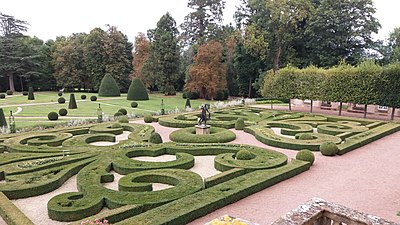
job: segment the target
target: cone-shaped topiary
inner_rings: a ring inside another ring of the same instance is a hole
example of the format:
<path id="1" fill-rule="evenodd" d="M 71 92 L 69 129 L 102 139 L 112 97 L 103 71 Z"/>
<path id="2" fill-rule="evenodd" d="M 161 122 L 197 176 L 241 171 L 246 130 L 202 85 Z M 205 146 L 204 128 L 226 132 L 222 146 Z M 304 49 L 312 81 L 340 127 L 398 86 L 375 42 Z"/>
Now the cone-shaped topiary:
<path id="1" fill-rule="evenodd" d="M 76 109 L 78 108 L 77 105 L 75 98 L 75 95 L 74 94 L 70 94 L 69 106 L 68 109 Z"/>
<path id="2" fill-rule="evenodd" d="M 132 81 L 128 91 L 127 100 L 149 100 L 149 97 L 146 89 L 143 83 L 140 79 L 136 78 L 135 77 Z"/>
<path id="3" fill-rule="evenodd" d="M 306 161 L 311 163 L 311 165 L 313 164 L 315 160 L 315 156 L 314 156 L 313 152 L 312 152 L 309 150 L 305 149 L 300 151 L 296 154 L 296 159 L 299 160 Z"/>
<path id="4" fill-rule="evenodd" d="M 243 130 L 245 126 L 245 123 L 243 118 L 238 118 L 235 123 L 235 129 L 238 130 Z"/>
<path id="5" fill-rule="evenodd" d="M 29 87 L 28 100 L 35 100 L 33 87 Z"/>
<path id="6" fill-rule="evenodd" d="M 115 80 L 110 74 L 106 74 L 103 78 L 100 85 L 98 93 L 98 96 L 105 97 L 119 97 L 120 95 L 120 90 Z"/>
<path id="7" fill-rule="evenodd" d="M 159 144 L 163 143 L 162 137 L 161 137 L 159 133 L 155 132 L 150 135 L 149 142 L 155 144 Z"/>
<path id="8" fill-rule="evenodd" d="M 2 108 L 0 108 L 0 127 L 7 127 L 7 122 Z"/>
<path id="9" fill-rule="evenodd" d="M 185 108 L 191 108 L 191 106 L 190 99 L 188 98 L 186 99 Z"/>

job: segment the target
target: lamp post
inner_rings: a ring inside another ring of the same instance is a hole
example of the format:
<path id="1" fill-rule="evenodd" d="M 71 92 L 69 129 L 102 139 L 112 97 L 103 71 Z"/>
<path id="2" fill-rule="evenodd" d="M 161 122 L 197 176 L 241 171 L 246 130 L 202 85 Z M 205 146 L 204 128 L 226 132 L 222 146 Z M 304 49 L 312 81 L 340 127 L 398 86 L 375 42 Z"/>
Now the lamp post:
<path id="1" fill-rule="evenodd" d="M 103 122 L 103 112 L 101 108 L 100 103 L 99 106 L 97 110 L 97 115 L 98 117 L 97 122 L 99 123 Z"/>
<path id="2" fill-rule="evenodd" d="M 15 120 L 14 116 L 13 115 L 11 110 L 10 112 L 9 120 L 10 128 L 10 132 L 12 133 L 16 133 Z"/>
<path id="3" fill-rule="evenodd" d="M 161 115 L 165 115 L 165 111 L 163 99 L 162 98 L 161 107 Z"/>

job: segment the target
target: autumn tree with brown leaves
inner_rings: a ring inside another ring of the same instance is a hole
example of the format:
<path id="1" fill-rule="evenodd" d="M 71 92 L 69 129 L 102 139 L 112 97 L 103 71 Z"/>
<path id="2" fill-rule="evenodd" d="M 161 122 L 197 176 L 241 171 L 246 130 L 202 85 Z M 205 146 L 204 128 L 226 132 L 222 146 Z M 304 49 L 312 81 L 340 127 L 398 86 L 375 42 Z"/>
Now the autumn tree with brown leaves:
<path id="1" fill-rule="evenodd" d="M 227 67 L 223 60 L 223 52 L 224 50 L 222 44 L 216 41 L 211 41 L 199 46 L 198 53 L 194 59 L 194 63 L 189 69 L 189 74 L 185 88 L 190 92 L 198 92 L 201 98 L 208 98 L 213 100 L 215 98 L 218 91 L 226 90 L 227 81 L 226 76 Z"/>
<path id="2" fill-rule="evenodd" d="M 131 75 L 131 79 L 135 78 L 139 78 L 145 85 L 147 89 L 151 86 L 152 82 L 150 77 L 144 75 L 143 71 L 143 67 L 149 58 L 150 54 L 150 42 L 143 33 L 140 32 L 135 38 L 133 60 L 132 65 L 133 63 L 133 72 Z"/>

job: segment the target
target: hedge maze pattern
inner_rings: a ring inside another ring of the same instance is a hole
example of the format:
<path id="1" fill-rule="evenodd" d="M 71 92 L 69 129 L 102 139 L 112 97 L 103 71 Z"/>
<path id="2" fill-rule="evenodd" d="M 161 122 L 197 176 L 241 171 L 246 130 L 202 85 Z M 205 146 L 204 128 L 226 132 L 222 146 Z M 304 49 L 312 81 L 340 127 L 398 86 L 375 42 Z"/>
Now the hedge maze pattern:
<path id="1" fill-rule="evenodd" d="M 398 130 L 399 126 L 395 124 L 365 120 L 360 120 L 263 110 L 252 108 L 237 108 L 214 112 L 210 121 L 218 138 L 212 139 L 211 143 L 195 143 L 191 127 L 197 123 L 197 114 L 159 117 L 159 123 L 165 126 L 185 128 L 176 132 L 181 139 L 176 142 L 153 144 L 148 142 L 150 135 L 156 131 L 151 125 L 125 124 L 117 125 L 109 123 L 73 128 L 5 136 L 0 137 L 0 190 L 7 198 L 0 196 L 0 199 L 16 199 L 41 195 L 52 191 L 62 186 L 65 181 L 77 173 L 77 185 L 79 192 L 64 193 L 51 198 L 47 204 L 49 218 L 54 220 L 79 224 L 81 219 L 106 219 L 115 224 L 184 224 L 224 206 L 308 170 L 311 164 L 305 161 L 289 160 L 284 154 L 271 150 L 245 145 L 220 143 L 235 139 L 234 133 L 226 129 L 234 128 L 237 118 L 243 118 L 246 126 L 243 131 L 253 134 L 258 140 L 269 145 L 293 149 L 304 149 L 317 150 L 320 144 L 329 141 L 337 144 L 342 154 Z M 195 156 L 215 155 L 214 166 L 221 173 L 204 179 L 199 175 L 188 170 L 195 165 Z M 155 156 L 174 155 L 177 159 L 166 162 L 151 162 L 135 160 L 135 156 Z M 90 143 L 101 141 L 115 142 L 117 136 L 125 131 L 130 132 L 128 139 L 111 146 L 95 146 Z M 118 181 L 118 190 L 107 189 L 103 184 L 113 182 L 115 178 L 112 171 L 125 176 Z M 237 159 L 236 154 L 242 150 L 248 151 L 253 156 L 246 160 Z M 152 183 L 167 184 L 173 186 L 167 189 L 152 191 Z M 12 204 L 3 204 L 0 208 L 2 214 L 13 211 Z M 299 140 L 301 133 L 311 133 L 311 140 Z M 13 222 L 25 223 L 26 216 L 14 217 Z M 273 128 L 279 128 L 282 135 L 276 134 Z M 111 210 L 98 214 L 105 207 Z"/>

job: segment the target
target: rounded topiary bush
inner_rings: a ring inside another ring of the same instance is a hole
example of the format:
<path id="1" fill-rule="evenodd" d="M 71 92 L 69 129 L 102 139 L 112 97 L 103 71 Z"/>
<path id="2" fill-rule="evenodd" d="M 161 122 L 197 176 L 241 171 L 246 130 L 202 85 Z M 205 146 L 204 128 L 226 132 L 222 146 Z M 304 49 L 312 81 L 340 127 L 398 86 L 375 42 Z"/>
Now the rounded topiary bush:
<path id="1" fill-rule="evenodd" d="M 320 151 L 322 155 L 327 156 L 335 156 L 338 152 L 339 151 L 337 145 L 335 143 L 331 142 L 326 142 L 320 145 Z"/>
<path id="2" fill-rule="evenodd" d="M 152 123 L 153 121 L 153 116 L 149 114 L 148 114 L 144 116 L 144 122 L 147 123 Z"/>
<path id="3" fill-rule="evenodd" d="M 122 128 L 121 124 L 117 123 L 115 123 L 111 125 L 112 130 L 113 129 L 118 128 Z"/>
<path id="4" fill-rule="evenodd" d="M 124 115 L 122 113 L 118 111 L 118 112 L 115 113 L 114 116 L 116 118 Z"/>
<path id="5" fill-rule="evenodd" d="M 61 97 L 59 98 L 58 99 L 58 103 L 63 104 L 64 104 L 66 100 L 64 99 L 66 98 Z"/>
<path id="6" fill-rule="evenodd" d="M 57 112 L 50 112 L 48 115 L 48 119 L 52 121 L 58 120 L 58 116 Z"/>
<path id="7" fill-rule="evenodd" d="M 59 110 L 59 115 L 62 116 L 66 116 L 68 113 L 67 109 L 63 108 Z"/>
<path id="8" fill-rule="evenodd" d="M 149 97 L 146 89 L 143 83 L 140 79 L 136 78 L 134 78 L 131 83 L 128 91 L 127 100 L 149 100 Z"/>
<path id="9" fill-rule="evenodd" d="M 299 140 L 310 140 L 314 139 L 312 134 L 310 133 L 301 133 L 298 137 Z"/>
<path id="10" fill-rule="evenodd" d="M 97 97 L 95 96 L 91 96 L 90 99 L 92 101 L 97 101 Z"/>
<path id="11" fill-rule="evenodd" d="M 81 95 L 81 99 L 84 100 L 88 97 L 85 95 Z"/>
<path id="12" fill-rule="evenodd" d="M 3 99 L 7 96 L 5 94 L 0 94 L 0 99 Z"/>
<path id="13" fill-rule="evenodd" d="M 28 94 L 28 92 L 26 91 L 24 91 L 22 92 L 23 96 L 27 96 Z"/>
<path id="14" fill-rule="evenodd" d="M 60 97 L 64 94 L 62 92 L 58 92 L 58 96 Z"/>
<path id="15" fill-rule="evenodd" d="M 98 96 L 107 97 L 119 97 L 120 95 L 120 88 L 119 88 L 117 83 L 113 77 L 109 74 L 106 74 L 103 78 L 100 85 L 98 93 Z"/>
<path id="16" fill-rule="evenodd" d="M 123 108 L 119 109 L 118 112 L 120 112 L 124 115 L 127 115 L 127 110 Z"/>
<path id="17" fill-rule="evenodd" d="M 132 108 L 134 108 L 138 107 L 138 103 L 136 102 L 132 102 L 131 105 Z"/>
<path id="18" fill-rule="evenodd" d="M 186 116 L 184 115 L 179 115 L 175 118 L 178 120 L 186 120 Z"/>
<path id="19" fill-rule="evenodd" d="M 312 151 L 305 149 L 300 151 L 296 154 L 296 159 L 298 160 L 307 161 L 305 162 L 310 162 L 312 166 L 313 162 L 314 164 L 315 158 L 315 157 Z"/>
<path id="20" fill-rule="evenodd" d="M 159 133 L 155 132 L 151 134 L 149 140 L 150 143 L 159 144 L 163 143 L 162 137 L 161 137 Z"/>
<path id="21" fill-rule="evenodd" d="M 7 90 L 6 93 L 8 95 L 13 95 L 13 91 L 11 90 Z"/>
<path id="22" fill-rule="evenodd" d="M 238 130 L 243 130 L 245 126 L 245 123 L 243 118 L 238 118 L 235 123 L 235 129 Z"/>
<path id="23" fill-rule="evenodd" d="M 128 116 L 121 116 L 118 118 L 118 122 L 121 123 L 129 123 L 129 119 Z"/>
<path id="24" fill-rule="evenodd" d="M 244 149 L 241 150 L 239 150 L 236 154 L 236 159 L 241 160 L 250 160 L 256 157 L 249 151 Z"/>

